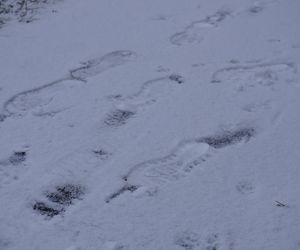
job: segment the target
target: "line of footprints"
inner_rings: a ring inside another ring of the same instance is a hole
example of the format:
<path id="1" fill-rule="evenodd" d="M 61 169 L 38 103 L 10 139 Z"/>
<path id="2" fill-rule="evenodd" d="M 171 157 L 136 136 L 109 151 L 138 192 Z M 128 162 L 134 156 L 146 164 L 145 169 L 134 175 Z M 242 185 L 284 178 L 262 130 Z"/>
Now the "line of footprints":
<path id="1" fill-rule="evenodd" d="M 152 159 L 132 166 L 123 178 L 124 185 L 118 190 L 109 195 L 106 200 L 107 204 L 124 193 L 132 193 L 143 187 L 156 188 L 185 176 L 194 168 L 208 159 L 210 155 L 225 147 L 242 142 L 248 142 L 256 133 L 253 127 L 244 127 L 230 131 L 226 131 L 222 134 L 181 141 L 168 155 L 157 159 Z M 98 58 L 92 59 L 85 62 L 79 67 L 72 70 L 65 76 L 50 83 L 14 95 L 4 103 L 0 117 L 0 121 L 4 122 L 7 118 L 17 116 L 22 117 L 29 111 L 52 102 L 55 95 L 68 85 L 68 81 L 74 81 L 86 82 L 88 78 L 99 74 L 112 68 L 134 61 L 138 55 L 134 52 L 127 50 L 118 50 L 106 54 Z M 250 63 L 246 65 L 236 65 L 220 69 L 213 73 L 210 84 L 228 84 L 237 92 L 245 91 L 259 87 L 273 87 L 281 83 L 295 83 L 295 76 L 298 72 L 297 65 L 291 62 L 273 62 L 269 63 Z M 137 92 L 125 97 L 119 95 L 111 97 L 116 108 L 107 114 L 103 122 L 106 127 L 119 127 L 135 116 L 138 110 L 154 103 L 184 82 L 184 78 L 178 74 L 171 74 L 166 76 L 152 79 L 143 83 Z M 84 197 L 85 187 L 69 183 L 56 187 L 54 191 L 44 193 L 45 199 L 33 204 L 33 209 L 43 215 L 50 217 L 64 213 L 68 207 Z M 186 42 L 198 41 L 200 32 L 203 28 L 216 27 L 231 14 L 226 11 L 220 11 L 188 26 L 185 30 L 174 35 L 170 39 L 174 45 L 181 45 Z M 17 167 L 23 166 L 28 152 L 16 152 L 7 159 L 0 162 L 0 171 L 5 174 L 0 176 L 8 175 L 5 170 L 6 166 L 11 165 Z M 237 188 L 242 193 L 249 192 L 253 190 L 249 183 L 240 183 Z"/>

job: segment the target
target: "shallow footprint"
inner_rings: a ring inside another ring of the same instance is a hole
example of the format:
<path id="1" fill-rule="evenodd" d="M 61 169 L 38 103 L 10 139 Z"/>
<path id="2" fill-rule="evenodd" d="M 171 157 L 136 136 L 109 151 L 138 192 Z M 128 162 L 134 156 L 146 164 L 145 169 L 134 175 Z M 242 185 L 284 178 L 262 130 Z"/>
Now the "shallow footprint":
<path id="1" fill-rule="evenodd" d="M 219 83 L 230 84 L 238 92 L 244 91 L 254 87 L 271 87 L 274 85 L 285 82 L 292 82 L 297 72 L 297 68 L 295 64 L 291 63 L 263 63 L 265 64 L 260 64 L 241 66 L 234 66 L 221 69 L 217 70 L 212 76 L 211 81 L 213 83 Z"/>
<path id="2" fill-rule="evenodd" d="M 185 27 L 183 31 L 175 33 L 175 34 L 170 37 L 170 42 L 174 45 L 180 46 L 185 44 L 192 43 L 200 43 L 204 38 L 208 30 L 215 28 L 230 15 L 230 12 L 225 10 L 220 10 L 202 20 L 192 22 L 191 24 Z"/>
<path id="3" fill-rule="evenodd" d="M 36 108 L 45 106 L 50 103 L 56 98 L 64 92 L 62 91 L 67 91 L 70 87 L 74 86 L 74 82 L 70 82 L 66 81 L 65 83 L 57 84 L 56 83 L 52 84 L 48 84 L 42 87 L 22 92 L 14 96 L 7 101 L 4 105 L 4 112 L 9 116 L 14 115 L 19 116 L 23 116 L 29 111 Z"/>
<path id="4" fill-rule="evenodd" d="M 119 50 L 108 53 L 101 57 L 92 59 L 87 61 L 88 62 L 81 63 L 84 65 L 80 67 L 70 71 L 71 77 L 76 79 L 85 80 L 86 78 L 94 76 L 103 72 L 111 68 L 122 65 L 135 59 L 136 59 L 137 55 L 135 52 L 128 50 Z"/>
<path id="5" fill-rule="evenodd" d="M 204 161 L 206 161 L 210 154 L 209 151 L 214 151 L 243 142 L 247 142 L 256 134 L 254 129 L 249 127 L 250 128 L 241 128 L 230 131 L 224 131 L 223 133 L 210 136 L 202 137 L 192 140 L 184 140 L 178 144 L 170 154 L 164 157 L 143 162 L 132 167 L 129 171 L 123 178 L 127 185 L 145 186 L 150 188 L 159 186 L 165 183 L 177 180 L 185 176 Z"/>
<path id="6" fill-rule="evenodd" d="M 4 103 L 3 107 L 2 114 L 0 114 L 0 121 L 4 121 L 8 117 L 15 115 L 22 116 L 26 114 L 29 110 L 46 105 L 53 101 L 57 96 L 62 94 L 63 91 L 68 91 L 69 88 L 74 87 L 74 83 L 78 84 L 74 80 L 86 81 L 86 78 L 94 76 L 102 72 L 114 67 L 122 65 L 135 59 L 137 55 L 135 52 L 127 50 L 119 50 L 108 53 L 101 57 L 89 60 L 80 67 L 72 70 L 65 76 L 52 82 L 42 85 L 42 86 L 23 91 L 13 96 Z"/>
<path id="7" fill-rule="evenodd" d="M 159 99 L 169 95 L 172 90 L 178 85 L 184 83 L 184 78 L 180 75 L 176 74 L 172 74 L 164 77 L 157 78 L 144 82 L 139 90 L 135 93 L 126 97 L 116 98 L 115 103 L 116 107 L 124 108 L 128 107 L 132 109 L 136 109 L 139 107 L 149 105 L 155 102 Z"/>
<path id="8" fill-rule="evenodd" d="M 133 167 L 130 171 L 124 178 L 127 182 L 137 184 L 144 186 L 151 187 L 155 186 L 171 181 L 176 180 L 184 176 L 188 171 L 185 169 L 192 164 L 200 164 L 204 159 L 205 155 L 209 149 L 209 145 L 205 143 L 198 142 L 192 141 L 184 141 L 177 146 L 170 155 L 157 159 L 155 159 L 141 163 Z"/>

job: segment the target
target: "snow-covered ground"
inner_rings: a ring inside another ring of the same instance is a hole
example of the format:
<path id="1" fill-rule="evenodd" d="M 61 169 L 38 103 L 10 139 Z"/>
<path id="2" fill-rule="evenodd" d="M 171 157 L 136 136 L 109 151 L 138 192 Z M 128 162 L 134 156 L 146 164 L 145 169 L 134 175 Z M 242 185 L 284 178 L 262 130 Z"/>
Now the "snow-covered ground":
<path id="1" fill-rule="evenodd" d="M 16 13 L 6 13 L 0 31 L 0 250 L 239 250 L 300 250 L 300 27 L 300 2 L 296 0 L 191 0 L 187 1 L 171 0 L 66 0 L 62 1 L 45 1 L 30 13 L 30 21 L 20 20 Z"/>

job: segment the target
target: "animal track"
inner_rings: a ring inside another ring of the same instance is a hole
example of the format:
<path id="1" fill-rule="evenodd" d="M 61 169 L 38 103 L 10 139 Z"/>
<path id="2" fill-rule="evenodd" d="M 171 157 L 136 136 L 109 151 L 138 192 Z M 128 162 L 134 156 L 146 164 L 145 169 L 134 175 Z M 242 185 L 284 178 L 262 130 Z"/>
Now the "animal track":
<path id="1" fill-rule="evenodd" d="M 265 63 L 261 64 L 242 66 L 234 66 L 221 69 L 215 72 L 212 76 L 211 83 L 226 83 L 232 85 L 237 92 L 248 90 L 247 89 L 259 86 L 264 87 L 268 87 L 272 86 L 281 82 L 291 82 L 294 80 L 294 76 L 297 72 L 297 68 L 295 64 L 291 63 Z"/>
<path id="2" fill-rule="evenodd" d="M 70 184 L 65 184 L 67 185 L 57 186 L 55 190 L 55 191 L 48 192 L 48 190 L 45 194 L 45 196 L 47 200 L 46 202 L 42 201 L 38 201 L 33 204 L 33 210 L 38 211 L 41 215 L 45 215 L 51 218 L 62 213 L 66 211 L 66 207 L 71 205 L 72 203 L 73 205 L 74 200 L 81 200 L 85 192 L 85 188 L 83 186 Z"/>
<path id="3" fill-rule="evenodd" d="M 17 94 L 13 96 L 4 103 L 3 108 L 3 112 L 0 116 L 0 121 L 4 121 L 8 117 L 15 115 L 22 116 L 26 114 L 29 110 L 49 104 L 57 95 L 61 95 L 62 91 L 68 89 L 71 85 L 68 81 L 77 80 L 84 81 L 88 78 L 94 76 L 103 72 L 109 69 L 122 65 L 135 59 L 137 55 L 135 52 L 127 50 L 120 50 L 108 53 L 103 56 L 98 58 L 92 59 L 84 63 L 81 67 L 71 70 L 66 76 L 47 84 L 43 85 L 39 87 L 24 91 Z"/>
<path id="4" fill-rule="evenodd" d="M 221 134 L 219 134 L 212 136 L 202 137 L 192 140 L 184 140 L 175 147 L 170 154 L 163 157 L 146 161 L 133 166 L 123 178 L 127 186 L 135 186 L 139 187 L 145 186 L 150 188 L 157 187 L 166 183 L 177 180 L 185 176 L 195 168 L 208 159 L 210 155 L 210 151 L 214 151 L 242 142 L 242 141 L 247 142 L 255 135 L 255 130 L 252 128 L 242 128 L 231 131 L 226 131 Z"/>
<path id="5" fill-rule="evenodd" d="M 184 30 L 176 33 L 170 37 L 170 42 L 174 45 L 180 46 L 189 43 L 200 43 L 204 38 L 206 34 L 210 29 L 215 28 L 230 15 L 230 12 L 225 10 L 220 10 L 202 20 L 192 22 L 191 24 L 184 28 Z"/>

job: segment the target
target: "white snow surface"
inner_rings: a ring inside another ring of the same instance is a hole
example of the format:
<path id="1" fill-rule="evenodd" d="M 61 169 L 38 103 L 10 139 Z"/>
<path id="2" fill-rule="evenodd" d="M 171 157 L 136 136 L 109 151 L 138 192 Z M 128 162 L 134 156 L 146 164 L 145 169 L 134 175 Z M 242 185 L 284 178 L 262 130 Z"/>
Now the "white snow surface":
<path id="1" fill-rule="evenodd" d="M 300 27 L 300 0 L 151 0 L 66 0 L 47 4 L 37 11 L 33 22 L 23 23 L 13 19 L 0 27 L 0 250 L 300 250 Z"/>

